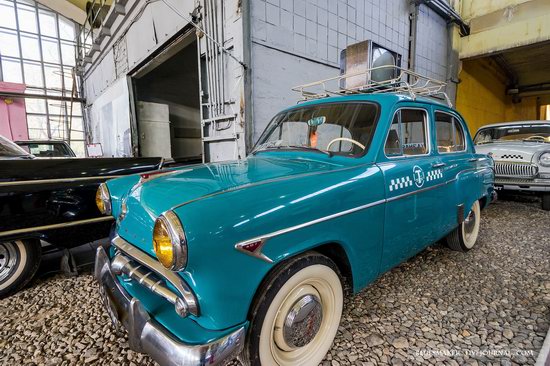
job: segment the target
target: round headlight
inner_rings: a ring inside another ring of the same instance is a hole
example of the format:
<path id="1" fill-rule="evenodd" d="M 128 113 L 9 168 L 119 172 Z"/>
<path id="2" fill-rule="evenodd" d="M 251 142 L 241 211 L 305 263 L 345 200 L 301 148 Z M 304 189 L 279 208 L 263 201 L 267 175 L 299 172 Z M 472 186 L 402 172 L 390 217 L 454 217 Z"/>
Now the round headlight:
<path id="1" fill-rule="evenodd" d="M 96 192 L 96 196 L 95 198 L 96 204 L 100 212 L 105 215 L 110 215 L 112 210 L 111 209 L 111 203 L 110 194 L 108 190 L 107 186 L 105 183 L 101 183 L 97 191 Z"/>
<path id="2" fill-rule="evenodd" d="M 545 152 L 539 156 L 539 164 L 545 167 L 550 167 L 550 152 Z"/>
<path id="3" fill-rule="evenodd" d="M 180 221 L 175 213 L 170 210 L 158 217 L 155 223 L 153 233 L 153 245 L 156 256 L 160 263 L 168 269 L 175 271 L 179 271 L 183 269 L 187 263 L 187 245 L 185 235 Z"/>

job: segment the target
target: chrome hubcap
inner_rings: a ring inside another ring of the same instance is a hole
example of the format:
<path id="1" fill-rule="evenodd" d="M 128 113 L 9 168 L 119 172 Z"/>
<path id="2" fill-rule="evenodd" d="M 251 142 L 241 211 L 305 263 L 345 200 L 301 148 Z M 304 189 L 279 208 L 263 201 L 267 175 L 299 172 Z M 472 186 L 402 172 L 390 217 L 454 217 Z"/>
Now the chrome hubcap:
<path id="1" fill-rule="evenodd" d="M 321 326 L 323 314 L 322 306 L 318 297 L 309 293 L 297 300 L 288 313 L 285 319 L 283 330 L 283 335 L 285 343 L 292 348 L 298 348 L 303 347 L 311 342 L 317 334 Z"/>
<path id="2" fill-rule="evenodd" d="M 17 251 L 13 242 L 7 242 L 5 243 L 0 243 L 0 282 L 6 279 L 10 273 L 14 270 L 17 262 Z"/>
<path id="3" fill-rule="evenodd" d="M 471 210 L 466 218 L 464 222 L 464 232 L 465 236 L 470 237 L 474 231 L 476 223 L 476 216 L 474 210 Z"/>

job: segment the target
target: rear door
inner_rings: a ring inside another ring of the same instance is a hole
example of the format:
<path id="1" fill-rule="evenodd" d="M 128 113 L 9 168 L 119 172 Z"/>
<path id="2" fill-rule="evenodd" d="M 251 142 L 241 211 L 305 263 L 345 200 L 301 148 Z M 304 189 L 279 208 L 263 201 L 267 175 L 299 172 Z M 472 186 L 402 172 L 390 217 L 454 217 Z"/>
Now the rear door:
<path id="1" fill-rule="evenodd" d="M 435 166 L 437 162 L 437 158 L 433 153 L 432 125 L 430 119 L 430 106 L 415 103 L 410 105 L 402 105 L 395 113 L 386 140 L 383 152 L 379 161 L 379 165 L 385 176 L 387 202 L 385 216 L 384 247 L 381 267 L 383 271 L 388 269 L 410 257 L 435 240 L 438 235 L 437 229 L 439 222 L 439 215 L 445 198 L 443 192 L 438 185 L 441 180 L 440 174 Z"/>
<path id="2" fill-rule="evenodd" d="M 441 227 L 443 230 L 442 237 L 456 227 L 460 219 L 457 215 L 462 214 L 461 202 L 459 198 L 460 194 L 457 190 L 459 186 L 466 187 L 461 184 L 464 180 L 460 180 L 462 174 L 471 174 L 475 164 L 475 160 L 472 152 L 467 149 L 465 130 L 458 116 L 453 113 L 438 108 L 434 108 L 434 113 L 436 145 L 437 163 L 438 168 L 437 172 L 447 183 L 444 188 L 447 199 L 443 202 L 444 206 L 441 215 Z"/>

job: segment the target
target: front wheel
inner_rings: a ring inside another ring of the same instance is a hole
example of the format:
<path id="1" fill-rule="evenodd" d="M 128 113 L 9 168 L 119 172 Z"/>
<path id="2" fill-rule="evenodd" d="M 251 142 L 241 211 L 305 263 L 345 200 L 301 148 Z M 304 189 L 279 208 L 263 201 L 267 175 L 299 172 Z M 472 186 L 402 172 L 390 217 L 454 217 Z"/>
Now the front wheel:
<path id="1" fill-rule="evenodd" d="M 251 313 L 251 321 L 245 356 L 252 365 L 291 365 L 316 366 L 321 362 L 332 345 L 339 325 L 343 307 L 343 289 L 338 269 L 331 259 L 316 253 L 309 253 L 283 263 L 268 276 L 259 292 Z"/>
<path id="2" fill-rule="evenodd" d="M 15 241 L 0 242 L 0 299 L 4 298 L 20 290 L 32 279 L 38 268 L 41 258 L 41 249 L 40 242 L 33 240 L 13 240 Z"/>
<path id="3" fill-rule="evenodd" d="M 449 248 L 453 250 L 464 252 L 468 251 L 473 248 L 476 243 L 478 238 L 481 218 L 479 201 L 476 201 L 472 206 L 467 216 L 463 222 L 446 237 L 446 242 Z"/>

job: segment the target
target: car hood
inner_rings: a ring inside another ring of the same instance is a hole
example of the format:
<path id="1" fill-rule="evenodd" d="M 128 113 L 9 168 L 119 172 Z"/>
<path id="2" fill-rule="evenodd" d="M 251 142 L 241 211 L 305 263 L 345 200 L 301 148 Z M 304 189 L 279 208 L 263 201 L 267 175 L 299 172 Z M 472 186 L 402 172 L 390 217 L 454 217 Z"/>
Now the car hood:
<path id="1" fill-rule="evenodd" d="M 120 198 L 126 202 L 127 212 L 123 220 L 119 221 L 119 233 L 122 237 L 145 250 L 149 251 L 150 245 L 141 245 L 141 241 L 148 244 L 152 238 L 152 228 L 157 217 L 164 212 L 186 203 L 226 192 L 297 176 L 342 168 L 342 164 L 304 158 L 281 158 L 270 156 L 253 156 L 244 160 L 203 164 L 176 169 L 159 171 L 158 175 L 142 175 L 141 181 L 134 185 L 125 197 Z M 109 189 L 118 190 L 117 181 L 121 184 L 128 184 L 129 180 L 122 179 L 109 181 Z M 116 209 L 113 214 L 118 215 Z"/>
<path id="2" fill-rule="evenodd" d="M 475 148 L 476 152 L 482 154 L 487 154 L 491 153 L 494 160 L 499 161 L 531 162 L 532 162 L 534 157 L 545 151 L 550 151 L 550 144 L 547 143 L 537 142 L 509 141 L 511 142 L 503 142 L 491 143 L 480 145 L 476 145 Z"/>

